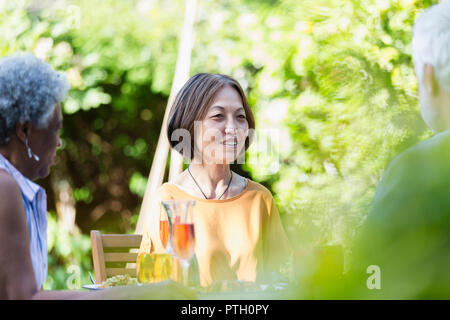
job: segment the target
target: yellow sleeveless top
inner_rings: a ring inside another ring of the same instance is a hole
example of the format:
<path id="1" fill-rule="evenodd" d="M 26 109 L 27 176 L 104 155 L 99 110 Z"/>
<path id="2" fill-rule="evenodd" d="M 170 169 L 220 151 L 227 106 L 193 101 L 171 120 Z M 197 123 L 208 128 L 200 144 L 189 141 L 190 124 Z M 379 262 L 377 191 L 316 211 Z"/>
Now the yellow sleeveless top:
<path id="1" fill-rule="evenodd" d="M 195 197 L 182 190 L 173 184 L 167 183 L 163 184 L 152 197 L 152 202 L 144 224 L 143 237 L 139 253 L 160 252 L 164 251 L 159 234 L 159 223 L 160 211 L 164 209 L 159 201 L 172 199 L 197 201 L 194 207 L 195 221 L 194 227 L 196 239 L 195 252 L 198 262 L 201 285 L 209 285 L 215 280 L 264 281 L 264 275 L 273 272 L 278 272 L 281 264 L 287 260 L 291 250 L 272 195 L 268 189 L 256 182 L 249 180 L 245 189 L 239 194 L 229 199 L 217 200 L 208 200 Z"/>

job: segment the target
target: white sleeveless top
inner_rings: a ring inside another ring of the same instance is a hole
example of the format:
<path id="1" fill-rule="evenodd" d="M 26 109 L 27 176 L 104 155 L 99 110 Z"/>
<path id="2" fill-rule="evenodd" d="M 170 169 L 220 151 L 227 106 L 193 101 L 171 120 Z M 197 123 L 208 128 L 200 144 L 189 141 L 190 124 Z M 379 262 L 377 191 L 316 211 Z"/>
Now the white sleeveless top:
<path id="1" fill-rule="evenodd" d="M 18 184 L 22 194 L 22 198 L 25 210 L 30 240 L 30 253 L 38 290 L 40 290 L 47 276 L 48 263 L 47 248 L 47 219 L 46 215 L 47 209 L 46 194 L 44 189 L 21 174 L 4 156 L 0 154 L 0 169 L 6 171 L 15 179 Z"/>

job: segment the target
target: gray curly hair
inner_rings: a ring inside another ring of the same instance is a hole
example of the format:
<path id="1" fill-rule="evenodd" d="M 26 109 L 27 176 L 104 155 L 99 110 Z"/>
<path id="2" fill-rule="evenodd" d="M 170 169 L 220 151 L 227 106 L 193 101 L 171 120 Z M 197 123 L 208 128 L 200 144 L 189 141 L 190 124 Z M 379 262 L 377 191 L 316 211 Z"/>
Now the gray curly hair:
<path id="1" fill-rule="evenodd" d="M 28 53 L 20 53 L 12 56 L 0 58 L 0 145 L 7 143 L 10 139 L 10 134 L 17 123 L 22 123 L 28 121 L 34 125 L 41 128 L 47 125 L 57 103 L 64 100 L 70 87 L 68 80 L 64 74 L 53 70 L 50 65 L 39 59 L 33 55 Z"/>
<path id="2" fill-rule="evenodd" d="M 419 82 L 421 82 L 424 75 L 424 68 L 425 64 L 430 64 L 433 66 L 436 79 L 439 85 L 448 92 L 450 92 L 450 1 L 446 1 L 433 5 L 420 15 L 415 24 L 413 30 L 412 52 L 413 54 L 415 69 Z"/>

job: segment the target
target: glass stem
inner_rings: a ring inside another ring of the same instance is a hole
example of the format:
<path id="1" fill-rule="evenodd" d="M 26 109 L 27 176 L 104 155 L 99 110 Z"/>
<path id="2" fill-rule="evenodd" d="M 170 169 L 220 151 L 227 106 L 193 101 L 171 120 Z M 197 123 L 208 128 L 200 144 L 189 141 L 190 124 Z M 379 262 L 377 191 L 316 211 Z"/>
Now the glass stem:
<path id="1" fill-rule="evenodd" d="M 188 280 L 189 274 L 189 270 L 190 262 L 187 260 L 183 260 L 181 261 L 182 273 L 182 284 L 187 287 L 189 286 L 189 278 Z"/>

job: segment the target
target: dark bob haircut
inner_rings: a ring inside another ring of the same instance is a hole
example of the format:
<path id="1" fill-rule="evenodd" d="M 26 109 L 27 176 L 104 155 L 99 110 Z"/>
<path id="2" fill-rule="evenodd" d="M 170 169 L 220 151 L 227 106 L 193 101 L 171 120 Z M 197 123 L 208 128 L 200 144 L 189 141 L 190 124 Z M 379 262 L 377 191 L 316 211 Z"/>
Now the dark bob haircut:
<path id="1" fill-rule="evenodd" d="M 178 129 L 186 129 L 190 134 L 191 139 L 190 143 L 191 149 L 191 161 L 194 155 L 194 122 L 203 120 L 218 91 L 224 87 L 229 86 L 235 89 L 241 97 L 247 120 L 249 129 L 255 129 L 255 124 L 254 117 L 245 94 L 239 83 L 234 79 L 226 75 L 218 74 L 199 73 L 190 78 L 177 94 L 170 112 L 167 133 L 168 139 L 171 147 L 178 151 L 176 147 L 179 141 L 172 141 L 171 137 L 174 131 Z M 251 134 L 246 138 L 245 145 L 245 151 L 250 146 Z"/>

